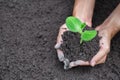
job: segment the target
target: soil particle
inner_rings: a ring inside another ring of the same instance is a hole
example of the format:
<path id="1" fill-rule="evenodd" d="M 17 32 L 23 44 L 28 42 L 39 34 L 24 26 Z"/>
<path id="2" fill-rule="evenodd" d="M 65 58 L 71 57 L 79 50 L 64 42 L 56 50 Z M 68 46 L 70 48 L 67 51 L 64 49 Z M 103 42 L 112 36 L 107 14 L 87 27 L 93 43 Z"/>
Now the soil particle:
<path id="1" fill-rule="evenodd" d="M 99 48 L 99 41 L 100 39 L 97 35 L 94 39 L 90 40 L 92 41 L 84 42 L 84 40 L 82 44 L 80 44 L 80 34 L 79 33 L 75 33 L 69 31 L 65 32 L 62 36 L 63 40 L 63 45 L 62 43 L 61 48 L 66 58 L 68 58 L 70 61 L 83 60 L 87 61 L 88 59 L 88 61 L 98 52 Z M 92 28 L 86 27 L 86 30 L 92 30 Z"/>

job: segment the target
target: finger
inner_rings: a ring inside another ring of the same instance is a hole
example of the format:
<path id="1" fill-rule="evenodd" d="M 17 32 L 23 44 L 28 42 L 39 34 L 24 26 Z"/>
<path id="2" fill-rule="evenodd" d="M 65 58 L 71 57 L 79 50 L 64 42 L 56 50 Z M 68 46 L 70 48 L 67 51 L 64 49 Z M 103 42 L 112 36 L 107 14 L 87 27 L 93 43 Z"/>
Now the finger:
<path id="1" fill-rule="evenodd" d="M 57 55 L 60 62 L 64 61 L 65 57 L 64 59 L 64 55 L 63 51 L 62 51 L 59 49 L 57 49 Z"/>
<path id="2" fill-rule="evenodd" d="M 62 36 L 64 32 L 68 30 L 65 24 L 61 26 L 59 30 L 59 33 L 57 39 L 57 43 L 60 43 L 62 41 L 62 37 L 61 34 Z"/>
<path id="3" fill-rule="evenodd" d="M 101 29 L 101 26 L 98 26 L 94 29 L 98 31 Z"/>
<path id="4" fill-rule="evenodd" d="M 72 61 L 69 66 L 70 66 L 70 68 L 78 66 L 87 66 L 91 64 L 87 61 L 79 60 L 76 61 Z"/>
<path id="5" fill-rule="evenodd" d="M 84 14 L 82 15 L 81 15 L 79 19 L 80 19 L 82 23 L 86 23 L 87 26 L 92 27 L 92 15 L 85 16 Z"/>
<path id="6" fill-rule="evenodd" d="M 104 29 L 102 28 L 106 28 L 104 26 L 106 25 L 102 24 L 98 26 L 95 28 L 97 31 Z"/>
<path id="7" fill-rule="evenodd" d="M 103 48 L 101 48 L 98 53 L 94 56 L 90 62 L 91 67 L 92 66 L 94 66 L 105 56 L 108 52 L 108 50 Z"/>
<path id="8" fill-rule="evenodd" d="M 110 42 L 109 38 L 107 34 L 104 34 L 104 30 L 103 32 L 99 33 L 99 37 L 100 35 L 102 37 L 100 41 L 100 45 L 101 47 L 97 54 L 94 56 L 90 62 L 90 64 L 91 66 L 95 66 L 103 57 L 104 59 L 105 54 L 106 56 L 110 50 Z M 102 62 L 102 61 L 101 60 L 101 62 Z"/>
<path id="9" fill-rule="evenodd" d="M 70 68 L 69 65 L 70 62 L 66 57 L 63 62 L 64 64 L 64 69 L 66 70 Z"/>
<path id="10" fill-rule="evenodd" d="M 86 22 L 86 24 L 90 27 L 92 27 L 92 23 L 90 22 Z"/>
<path id="11" fill-rule="evenodd" d="M 98 27 L 96 27 L 95 30 L 99 31 L 100 30 L 100 26 Z"/>
<path id="12" fill-rule="evenodd" d="M 87 61 L 77 60 L 75 63 L 76 65 L 85 66 L 89 65 L 89 62 Z"/>
<path id="13" fill-rule="evenodd" d="M 105 55 L 102 59 L 97 62 L 96 64 L 100 64 L 105 63 L 107 55 Z"/>
<path id="14" fill-rule="evenodd" d="M 55 49 L 59 49 L 61 45 L 61 43 L 56 43 L 54 47 Z"/>
<path id="15" fill-rule="evenodd" d="M 57 38 L 57 42 L 55 46 L 56 49 L 58 49 L 62 43 L 63 42 L 61 34 L 62 36 L 64 32 L 67 31 L 68 31 L 68 29 L 65 24 L 61 26 L 59 30 L 59 32 Z"/>

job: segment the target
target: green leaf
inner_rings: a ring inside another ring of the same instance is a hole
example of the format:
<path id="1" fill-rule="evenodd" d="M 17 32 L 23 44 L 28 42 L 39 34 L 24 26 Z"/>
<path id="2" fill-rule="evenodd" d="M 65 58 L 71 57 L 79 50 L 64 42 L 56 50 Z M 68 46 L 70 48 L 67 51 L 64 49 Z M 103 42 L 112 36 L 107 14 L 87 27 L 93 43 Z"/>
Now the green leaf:
<path id="1" fill-rule="evenodd" d="M 82 30 L 85 28 L 86 24 L 81 22 L 78 18 L 71 16 L 66 19 L 66 24 L 69 30 L 73 32 L 78 32 L 82 33 Z"/>
<path id="2" fill-rule="evenodd" d="M 93 39 L 97 34 L 97 31 L 95 30 L 86 30 L 82 33 L 81 38 L 81 39 L 85 41 L 89 41 Z"/>

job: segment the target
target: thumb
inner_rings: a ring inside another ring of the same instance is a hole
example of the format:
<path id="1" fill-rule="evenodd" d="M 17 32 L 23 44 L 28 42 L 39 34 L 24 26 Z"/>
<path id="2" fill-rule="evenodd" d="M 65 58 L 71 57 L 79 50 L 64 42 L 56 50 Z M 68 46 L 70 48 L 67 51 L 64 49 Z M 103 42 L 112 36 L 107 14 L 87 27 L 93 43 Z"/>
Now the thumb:
<path id="1" fill-rule="evenodd" d="M 108 50 L 103 48 L 101 48 L 95 56 L 94 56 L 90 62 L 90 65 L 94 67 L 104 56 L 108 53 Z"/>
<path id="2" fill-rule="evenodd" d="M 98 26 L 94 29 L 98 31 L 101 29 L 101 26 Z"/>

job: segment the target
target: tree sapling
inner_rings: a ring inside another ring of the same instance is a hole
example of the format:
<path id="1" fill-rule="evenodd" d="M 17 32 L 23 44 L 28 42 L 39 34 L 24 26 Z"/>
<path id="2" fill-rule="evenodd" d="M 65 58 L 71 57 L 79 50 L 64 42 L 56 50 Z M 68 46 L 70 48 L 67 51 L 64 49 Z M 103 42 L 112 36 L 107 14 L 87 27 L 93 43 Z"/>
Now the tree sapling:
<path id="1" fill-rule="evenodd" d="M 83 32 L 83 30 L 86 26 L 86 24 L 81 22 L 78 18 L 71 16 L 67 18 L 66 21 L 66 25 L 69 30 L 73 32 L 77 32 L 80 33 L 81 36 L 79 37 L 81 37 L 80 44 L 84 41 L 90 41 L 97 35 L 97 31 L 95 30 L 84 30 Z"/>

